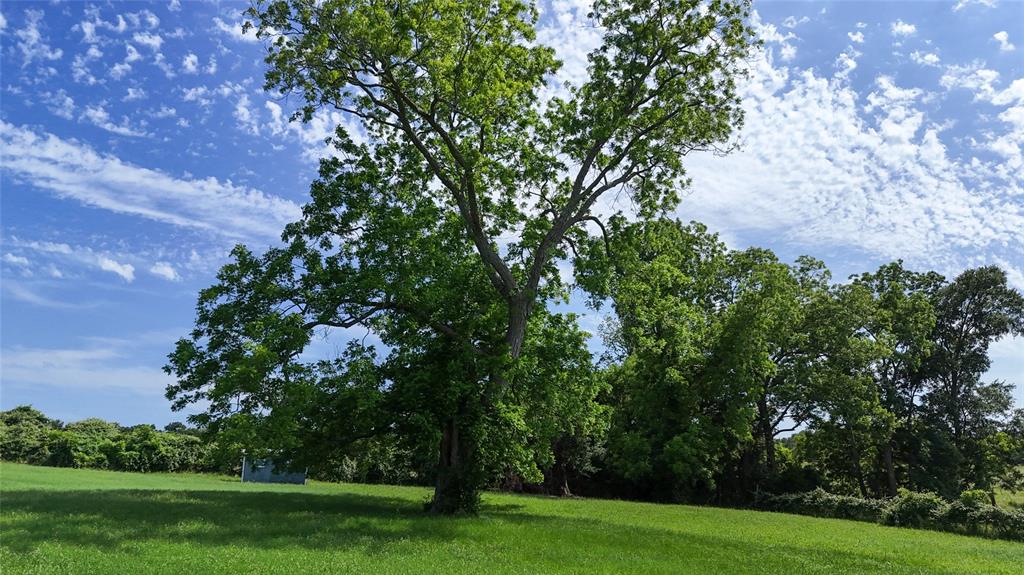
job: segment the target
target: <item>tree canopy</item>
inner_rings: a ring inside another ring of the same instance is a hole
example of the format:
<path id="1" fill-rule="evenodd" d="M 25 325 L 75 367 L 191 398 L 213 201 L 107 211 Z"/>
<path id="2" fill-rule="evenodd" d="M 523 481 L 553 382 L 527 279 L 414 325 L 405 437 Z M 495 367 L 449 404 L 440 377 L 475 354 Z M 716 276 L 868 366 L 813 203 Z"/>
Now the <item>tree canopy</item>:
<path id="1" fill-rule="evenodd" d="M 916 273 L 896 262 L 837 283 L 822 262 L 806 255 L 788 264 L 766 249 L 732 250 L 701 224 L 670 219 L 687 185 L 685 158 L 691 151 L 727 150 L 743 119 L 736 86 L 753 41 L 746 0 L 594 2 L 591 18 L 603 41 L 588 57 L 587 78 L 578 85 L 558 85 L 555 52 L 537 41 L 538 12 L 528 2 L 274 0 L 255 3 L 248 23 L 268 45 L 266 88 L 302 98 L 293 120 L 308 121 L 321 109 L 339 110 L 358 120 L 356 128 L 339 127 L 299 220 L 283 229 L 283 245 L 264 250 L 238 245 L 210 288 L 199 294 L 195 330 L 178 342 L 166 368 L 177 379 L 166 391 L 176 408 L 202 403 L 204 412 L 191 418 L 227 454 L 244 448 L 298 465 L 313 464 L 327 477 L 375 476 L 434 483 L 430 509 L 441 514 L 474 511 L 483 486 L 528 486 L 670 500 L 749 502 L 756 494 L 820 487 L 864 497 L 892 496 L 903 486 L 954 497 L 962 490 L 1017 484 L 1024 444 L 1005 382 L 982 382 L 992 341 L 1024 331 L 1024 304 L 999 268 L 975 268 L 950 281 L 935 273 Z M 576 316 L 561 308 L 574 288 L 608 313 L 603 357 L 593 358 Z M 332 355 L 320 352 L 321 340 L 349 342 Z"/>

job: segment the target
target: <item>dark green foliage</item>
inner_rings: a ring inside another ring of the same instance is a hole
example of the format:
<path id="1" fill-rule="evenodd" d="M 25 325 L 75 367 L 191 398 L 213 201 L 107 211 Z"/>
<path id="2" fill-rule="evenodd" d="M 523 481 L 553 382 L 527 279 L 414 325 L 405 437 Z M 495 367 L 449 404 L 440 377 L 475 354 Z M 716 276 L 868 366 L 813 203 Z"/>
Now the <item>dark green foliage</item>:
<path id="1" fill-rule="evenodd" d="M 919 528 L 986 536 L 1011 540 L 1024 541 L 1024 512 L 995 507 L 984 502 L 985 492 L 965 492 L 960 500 L 951 502 L 931 493 L 922 493 L 903 490 L 894 498 L 868 499 L 851 496 L 835 495 L 819 489 L 810 492 L 760 496 L 754 503 L 758 508 L 771 511 L 881 523 L 887 525 Z"/>
<path id="2" fill-rule="evenodd" d="M 758 507 L 768 510 L 788 513 L 865 521 L 879 521 L 888 503 L 885 499 L 866 499 L 853 496 L 837 495 L 829 493 L 819 488 L 809 492 L 762 496 L 756 503 Z"/>
<path id="3" fill-rule="evenodd" d="M 915 527 L 919 528 L 926 527 L 935 522 L 949 504 L 942 498 L 932 493 L 921 493 L 901 490 L 899 494 L 886 505 L 880 518 L 882 522 L 888 525 Z"/>
<path id="4" fill-rule="evenodd" d="M 1 457 L 5 460 L 61 467 L 91 468 L 146 472 L 169 471 L 208 471 L 224 469 L 211 456 L 214 447 L 199 437 L 197 431 L 183 426 L 177 429 L 188 433 L 162 432 L 149 425 L 122 428 L 116 424 L 93 418 L 63 425 L 58 421 L 50 420 L 29 406 L 20 406 L 0 414 L 0 439 L 4 447 Z"/>
<path id="5" fill-rule="evenodd" d="M 604 40 L 588 57 L 588 78 L 549 99 L 542 97 L 560 63 L 536 37 L 537 8 L 525 0 L 451 1 L 270 0 L 253 3 L 246 26 L 268 41 L 266 88 L 301 96 L 304 105 L 294 118 L 308 121 L 323 107 L 345 111 L 361 123 L 368 141 L 358 147 L 342 125 L 333 139 L 344 159 L 325 160 L 302 219 L 285 230 L 286 247 L 259 257 L 240 246 L 214 286 L 200 293 L 195 331 L 178 343 L 166 369 L 178 379 L 167 391 L 177 408 L 201 400 L 210 406 L 197 421 L 212 429 L 231 427 L 247 433 L 258 450 L 321 455 L 333 459 L 358 440 L 388 432 L 415 440 L 430 435 L 437 450 L 434 512 L 473 511 L 478 491 L 499 473 L 540 482 L 542 469 L 565 469 L 567 449 L 560 464 L 551 449 L 560 438 L 597 435 L 603 416 L 591 404 L 596 391 L 591 363 L 573 319 L 552 314 L 549 306 L 568 297 L 558 267 L 602 225 L 592 208 L 603 195 L 620 194 L 631 199 L 643 219 L 675 206 L 687 181 L 681 158 L 693 150 L 720 150 L 743 121 L 735 80 L 754 41 L 747 0 L 660 3 L 597 0 L 590 15 Z M 374 332 L 391 351 L 374 361 L 365 382 L 329 382 L 344 365 L 299 361 L 317 329 L 357 327 Z M 699 458 L 680 435 L 671 450 L 679 461 Z M 720 441 L 713 425 L 690 431 Z"/>
<path id="6" fill-rule="evenodd" d="M 49 443 L 48 439 L 51 431 L 60 428 L 62 424 L 58 421 L 49 419 L 45 415 L 29 406 L 20 406 L 13 409 L 0 413 L 0 458 L 9 461 L 38 464 L 44 463 L 50 458 Z"/>

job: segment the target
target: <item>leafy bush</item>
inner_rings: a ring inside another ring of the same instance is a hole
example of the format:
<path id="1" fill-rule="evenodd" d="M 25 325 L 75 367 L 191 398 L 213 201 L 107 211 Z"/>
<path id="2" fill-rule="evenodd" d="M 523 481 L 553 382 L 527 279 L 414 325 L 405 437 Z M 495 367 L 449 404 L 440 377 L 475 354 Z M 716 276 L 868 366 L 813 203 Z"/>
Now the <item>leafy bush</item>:
<path id="1" fill-rule="evenodd" d="M 877 521 L 888 500 L 876 499 L 864 499 L 856 497 L 832 494 L 818 488 L 812 491 L 801 493 L 793 493 L 766 497 L 760 503 L 761 507 L 769 510 L 813 516 L 866 521 Z"/>
<path id="2" fill-rule="evenodd" d="M 927 527 L 936 522 L 938 518 L 945 512 L 948 503 L 940 497 L 932 493 L 920 493 L 901 489 L 899 495 L 891 500 L 884 510 L 881 517 L 882 523 L 887 525 L 917 527 Z"/>
<path id="3" fill-rule="evenodd" d="M 972 534 L 976 534 L 1013 540 L 1024 541 L 1024 513 L 993 506 L 986 503 L 976 504 L 966 504 L 960 501 L 951 503 L 935 516 L 935 528 L 950 531 Z"/>
<path id="4" fill-rule="evenodd" d="M 205 471 L 212 468 L 211 445 L 191 433 L 160 432 L 150 425 L 122 428 L 116 424 L 93 418 L 64 425 L 27 406 L 23 406 L 0 413 L 0 457 L 4 460 L 61 467 L 100 468 L 127 471 Z M 183 431 L 191 431 L 181 426 Z"/>
<path id="5" fill-rule="evenodd" d="M 47 437 L 50 455 L 46 463 L 53 466 L 62 467 L 91 468 L 108 468 L 108 459 L 102 447 L 111 440 L 99 436 L 65 430 L 52 430 Z"/>
<path id="6" fill-rule="evenodd" d="M 819 489 L 810 492 L 760 496 L 756 499 L 756 506 L 765 510 L 823 517 L 847 519 L 882 523 L 888 525 L 920 528 L 986 536 L 1019 541 L 1024 541 L 1024 512 L 1001 508 L 987 504 L 988 493 L 976 490 L 964 492 L 958 501 L 949 502 L 932 493 L 921 493 L 902 490 L 897 497 L 886 499 L 869 499 L 831 494 Z"/>
<path id="7" fill-rule="evenodd" d="M 975 489 L 962 492 L 958 498 L 958 502 L 968 507 L 975 508 L 980 506 L 989 504 L 990 498 L 990 494 L 983 490 Z"/>
<path id="8" fill-rule="evenodd" d="M 62 424 L 58 421 L 49 419 L 45 415 L 29 406 L 20 406 L 11 410 L 0 413 L 0 458 L 11 461 L 36 464 L 43 464 L 49 459 L 50 454 L 47 436 L 51 430 L 58 429 Z"/>

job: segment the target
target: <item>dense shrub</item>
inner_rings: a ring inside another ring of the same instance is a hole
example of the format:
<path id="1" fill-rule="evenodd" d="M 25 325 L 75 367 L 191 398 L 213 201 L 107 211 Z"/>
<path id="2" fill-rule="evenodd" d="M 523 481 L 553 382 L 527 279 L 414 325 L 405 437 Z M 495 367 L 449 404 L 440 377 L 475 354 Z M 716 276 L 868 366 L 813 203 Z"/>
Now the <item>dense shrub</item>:
<path id="1" fill-rule="evenodd" d="M 46 463 L 50 456 L 48 435 L 52 429 L 58 429 L 61 425 L 59 421 L 49 419 L 42 413 L 28 406 L 20 406 L 11 410 L 0 413 L 0 459 L 24 463 L 41 464 Z"/>
<path id="2" fill-rule="evenodd" d="M 1006 509 L 990 505 L 986 502 L 988 495 L 983 491 L 971 491 L 963 493 L 957 501 L 947 501 L 932 493 L 921 493 L 902 490 L 897 497 L 885 499 L 869 499 L 831 494 L 819 489 L 803 493 L 759 496 L 756 500 L 756 506 L 765 510 L 824 517 L 876 522 L 888 525 L 920 528 L 986 536 L 1019 541 L 1024 541 L 1024 512 Z"/>
<path id="3" fill-rule="evenodd" d="M 94 468 L 128 471 L 211 471 L 215 465 L 211 457 L 213 447 L 184 427 L 186 433 L 160 432 L 150 425 L 122 428 L 116 424 L 93 418 L 64 425 L 57 421 L 47 419 L 37 410 L 24 406 L 0 414 L 0 456 L 3 460 L 61 467 Z"/>
<path id="4" fill-rule="evenodd" d="M 939 496 L 932 493 L 919 493 L 901 489 L 899 495 L 891 500 L 882 513 L 881 520 L 884 524 L 898 526 L 918 527 L 919 528 L 928 527 L 937 521 L 949 504 Z"/>
<path id="5" fill-rule="evenodd" d="M 976 507 L 988 504 L 991 498 L 990 493 L 980 489 L 973 489 L 961 493 L 958 499 L 959 502 L 968 507 Z"/>
<path id="6" fill-rule="evenodd" d="M 760 506 L 765 509 L 775 511 L 814 516 L 865 521 L 877 521 L 888 501 L 881 499 L 866 499 L 849 496 L 831 494 L 819 488 L 812 491 L 801 493 L 794 493 L 765 497 L 760 500 Z"/>

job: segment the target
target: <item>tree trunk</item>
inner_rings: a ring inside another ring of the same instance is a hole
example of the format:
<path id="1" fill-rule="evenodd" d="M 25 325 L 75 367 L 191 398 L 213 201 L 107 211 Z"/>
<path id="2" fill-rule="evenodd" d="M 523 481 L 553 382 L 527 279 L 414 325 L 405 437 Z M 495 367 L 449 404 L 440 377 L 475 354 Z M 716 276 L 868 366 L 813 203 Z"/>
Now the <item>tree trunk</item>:
<path id="1" fill-rule="evenodd" d="M 887 479 L 887 493 L 891 498 L 897 495 L 898 487 L 893 458 L 893 449 L 891 440 L 886 442 L 883 451 L 883 459 L 885 467 Z"/>
<path id="2" fill-rule="evenodd" d="M 851 450 L 851 459 L 852 467 L 862 498 L 869 498 L 868 490 L 861 465 L 859 451 L 855 448 Z"/>
<path id="3" fill-rule="evenodd" d="M 452 418 L 443 423 L 434 495 L 429 508 L 432 513 L 449 515 L 461 513 L 472 513 L 476 511 L 479 501 L 479 488 L 472 459 L 473 455 L 471 443 L 462 435 L 456 418 Z"/>
<path id="4" fill-rule="evenodd" d="M 532 300 L 528 300 L 523 293 L 513 297 L 509 303 L 509 323 L 506 338 L 506 342 L 509 348 L 509 353 L 512 359 L 518 359 L 521 353 L 528 321 L 532 305 Z"/>
<path id="5" fill-rule="evenodd" d="M 556 464 L 556 476 L 558 484 L 559 494 L 560 497 L 571 497 L 572 493 L 570 489 L 568 479 L 569 477 L 568 470 L 564 462 L 560 462 Z"/>
<path id="6" fill-rule="evenodd" d="M 771 425 L 767 401 L 767 396 L 762 396 L 758 402 L 758 415 L 767 471 L 769 476 L 774 475 L 776 470 L 776 466 L 774 438 L 774 432 Z"/>

